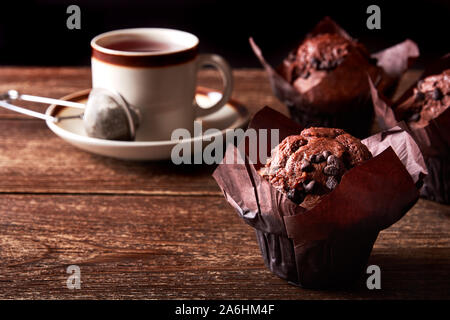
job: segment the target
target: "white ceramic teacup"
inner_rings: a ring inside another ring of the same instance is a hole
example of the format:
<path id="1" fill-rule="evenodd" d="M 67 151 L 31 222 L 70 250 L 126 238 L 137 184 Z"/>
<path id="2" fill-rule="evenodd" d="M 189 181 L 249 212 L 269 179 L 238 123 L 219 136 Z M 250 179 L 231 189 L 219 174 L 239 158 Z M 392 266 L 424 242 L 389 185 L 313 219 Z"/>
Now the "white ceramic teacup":
<path id="1" fill-rule="evenodd" d="M 137 131 L 136 140 L 149 141 L 170 140 L 172 131 L 179 128 L 185 128 L 191 131 L 195 119 L 217 111 L 229 100 L 232 91 L 233 81 L 230 67 L 222 57 L 214 54 L 198 54 L 199 39 L 194 35 L 187 32 L 172 29 L 152 28 L 137 28 L 118 30 L 104 33 L 97 36 L 91 41 L 92 53 L 92 74 L 93 86 L 115 91 L 121 94 L 129 104 L 139 109 L 141 114 L 140 126 Z M 215 104 L 208 108 L 203 108 L 196 103 L 195 97 L 197 73 L 199 69 L 207 65 L 215 67 L 220 71 L 224 84 L 224 90 L 221 99 Z"/>

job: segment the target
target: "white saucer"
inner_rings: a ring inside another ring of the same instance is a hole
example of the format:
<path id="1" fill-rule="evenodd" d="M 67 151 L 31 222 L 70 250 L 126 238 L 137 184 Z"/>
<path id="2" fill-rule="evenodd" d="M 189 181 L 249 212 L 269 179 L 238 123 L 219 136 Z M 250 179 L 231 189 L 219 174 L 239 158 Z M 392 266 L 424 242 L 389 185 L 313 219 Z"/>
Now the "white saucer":
<path id="1" fill-rule="evenodd" d="M 49 120 L 46 122 L 48 127 L 57 135 L 74 146 L 86 151 L 104 156 L 127 160 L 159 160 L 170 159 L 172 149 L 179 141 L 118 141 L 101 139 L 88 137 L 84 130 L 82 120 L 78 118 L 76 119 L 67 119 L 56 123 Z M 227 129 L 231 129 L 242 128 L 248 124 L 249 118 L 248 110 L 243 106 L 235 101 L 230 100 L 225 106 L 218 111 L 201 119 L 203 132 L 210 128 L 215 128 L 220 130 L 220 135 L 224 136 Z M 197 98 L 201 105 L 212 105 L 221 93 L 210 89 L 202 88 L 197 88 Z M 56 116 L 60 116 L 79 115 L 81 110 L 77 109 L 54 105 L 50 105 L 45 114 Z M 66 96 L 61 99 L 66 100 L 79 102 L 85 103 L 91 89 L 87 89 Z M 188 140 L 183 140 L 183 143 L 190 143 L 193 145 L 195 141 L 203 140 L 203 136 L 199 136 Z M 204 141 L 203 145 L 210 143 L 214 137 L 219 135 L 219 133 L 208 136 L 208 141 Z"/>

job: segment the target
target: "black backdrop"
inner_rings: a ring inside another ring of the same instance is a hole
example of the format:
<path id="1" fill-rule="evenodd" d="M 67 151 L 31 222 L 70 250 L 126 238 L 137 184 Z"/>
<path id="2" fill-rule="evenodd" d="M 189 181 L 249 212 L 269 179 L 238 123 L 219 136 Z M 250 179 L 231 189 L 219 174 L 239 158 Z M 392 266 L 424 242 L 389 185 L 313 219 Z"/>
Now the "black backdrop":
<path id="1" fill-rule="evenodd" d="M 263 1 L 163 0 L 142 1 L 134 0 L 80 0 L 38 0 L 34 1 L 2 0 L 0 10 L 0 65 L 88 65 L 90 54 L 89 40 L 96 34 L 114 29 L 132 27 L 166 27 L 177 28 L 192 32 L 199 36 L 201 41 L 201 51 L 219 53 L 228 59 L 233 67 L 252 67 L 259 66 L 248 45 L 248 38 L 251 34 L 260 46 L 265 50 L 268 60 L 277 63 L 316 22 L 326 15 L 331 16 L 353 36 L 361 40 L 371 51 L 380 49 L 403 40 L 408 37 L 418 42 L 422 56 L 418 63 L 419 65 L 438 57 L 449 51 L 450 1 L 439 0 L 417 1 L 365 1 L 281 0 Z M 366 25 L 366 7 L 372 3 L 381 7 L 382 30 L 367 30 Z M 81 7 L 81 30 L 67 30 L 66 25 L 66 8 L 73 3 Z"/>

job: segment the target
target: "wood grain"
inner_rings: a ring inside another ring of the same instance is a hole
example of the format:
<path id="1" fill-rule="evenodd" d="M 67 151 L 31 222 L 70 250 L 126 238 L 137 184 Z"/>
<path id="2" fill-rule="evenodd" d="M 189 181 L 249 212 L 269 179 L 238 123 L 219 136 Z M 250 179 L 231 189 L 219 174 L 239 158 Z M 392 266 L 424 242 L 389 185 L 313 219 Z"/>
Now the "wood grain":
<path id="1" fill-rule="evenodd" d="M 102 299 L 106 298 L 149 299 L 205 298 L 216 299 L 409 299 L 450 298 L 450 207 L 421 199 L 402 220 L 380 234 L 368 263 L 379 265 L 382 271 L 382 290 L 368 291 L 363 279 L 350 289 L 321 291 L 305 290 L 289 285 L 269 272 L 264 265 L 252 228 L 241 221 L 225 200 L 211 176 L 212 166 L 176 166 L 166 162 L 133 162 L 113 160 L 83 152 L 65 143 L 50 132 L 43 122 L 0 109 L 0 299 Z M 90 86 L 90 72 L 88 68 L 40 68 L 2 67 L 0 71 L 0 90 L 14 89 L 56 98 Z M 284 108 L 272 94 L 263 70 L 235 70 L 236 86 L 233 97 L 249 107 L 252 114 L 266 104 L 284 112 Z M 66 267 L 72 264 L 80 265 L 82 283 L 80 291 L 66 288 Z M 205 86 L 220 88 L 220 82 L 216 73 L 204 71 L 198 81 Z M 406 79 L 405 86 L 419 73 L 414 71 Z M 44 106 L 28 104 L 33 109 L 44 111 Z"/>
<path id="2" fill-rule="evenodd" d="M 153 162 L 142 162 L 122 161 L 103 157 L 84 152 L 68 144 L 52 133 L 43 121 L 0 119 L 0 192 L 12 193 L 85 193 L 140 194 L 221 194 L 211 175 L 214 168 L 210 166 L 188 165 L 176 166 L 169 161 Z"/>
<path id="3" fill-rule="evenodd" d="M 1 195 L 0 200 L 0 225 L 2 229 L 0 277 L 0 298 L 16 297 L 31 298 L 185 298 L 297 299 L 324 298 L 330 299 L 353 298 L 439 298 L 449 287 L 448 268 L 450 261 L 450 245 L 448 220 L 450 213 L 448 208 L 422 200 L 398 223 L 381 234 L 374 249 L 370 262 L 379 265 L 382 271 L 382 291 L 370 291 L 364 288 L 364 281 L 346 291 L 322 291 L 306 290 L 291 286 L 270 273 L 264 266 L 253 230 L 242 221 L 221 197 L 192 197 L 67 195 Z M 73 264 L 80 266 L 82 285 L 80 290 L 66 289 L 66 267 Z M 436 215 L 436 209 L 442 210 Z"/>

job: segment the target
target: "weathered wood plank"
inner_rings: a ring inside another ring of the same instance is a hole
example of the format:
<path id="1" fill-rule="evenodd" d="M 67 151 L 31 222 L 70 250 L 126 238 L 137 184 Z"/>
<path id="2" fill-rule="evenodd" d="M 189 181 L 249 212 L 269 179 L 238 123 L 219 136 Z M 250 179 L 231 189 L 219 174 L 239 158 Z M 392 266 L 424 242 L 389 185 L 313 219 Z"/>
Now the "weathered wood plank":
<path id="1" fill-rule="evenodd" d="M 285 299 L 450 298 L 450 207 L 422 200 L 399 222 L 380 234 L 369 262 L 380 266 L 382 271 L 382 291 L 368 291 L 362 281 L 352 289 L 336 291 L 315 291 L 299 289 L 274 276 L 264 267 L 253 230 L 239 219 L 223 198 L 211 175 L 213 167 L 201 166 L 176 167 L 168 162 L 144 163 L 118 161 L 89 154 L 70 146 L 51 133 L 43 122 L 0 110 L 0 298 L 213 298 Z M 0 72 L 0 92 L 13 88 L 27 92 L 56 98 L 90 86 L 90 68 L 33 68 L 1 67 Z M 272 94 L 264 72 L 260 70 L 237 70 L 234 97 L 248 107 L 252 113 L 267 104 L 281 111 L 287 111 Z M 68 290 L 65 285 L 67 275 L 64 269 L 71 264 L 80 265 L 82 273 L 82 289 L 77 291 Z M 220 81 L 214 73 L 205 71 L 198 77 L 201 85 L 220 88 Z M 417 70 L 405 78 L 404 87 L 418 75 Z M 30 103 L 31 108 L 42 111 L 44 107 Z"/>
<path id="2" fill-rule="evenodd" d="M 169 161 L 153 162 L 137 162 L 116 160 L 98 156 L 79 150 L 60 139 L 49 130 L 44 122 L 19 120 L 0 120 L 0 192 L 63 193 L 111 193 L 154 194 L 221 194 L 211 175 L 214 166 L 190 165 L 176 166 Z"/>
<path id="3" fill-rule="evenodd" d="M 253 230 L 240 220 L 222 197 L 201 197 L 38 195 L 0 195 L 0 224 L 2 232 L 0 258 L 0 298 L 199 298 L 300 299 L 384 298 L 448 298 L 450 283 L 448 275 L 450 256 L 449 208 L 422 200 L 397 224 L 381 233 L 369 262 L 379 265 L 382 271 L 382 291 L 368 291 L 362 281 L 352 289 L 333 291 L 304 290 L 290 285 L 270 273 L 263 264 Z M 80 265 L 82 287 L 79 291 L 66 289 L 66 267 L 72 264 Z"/>

